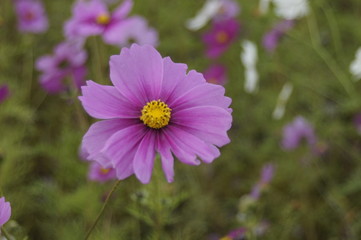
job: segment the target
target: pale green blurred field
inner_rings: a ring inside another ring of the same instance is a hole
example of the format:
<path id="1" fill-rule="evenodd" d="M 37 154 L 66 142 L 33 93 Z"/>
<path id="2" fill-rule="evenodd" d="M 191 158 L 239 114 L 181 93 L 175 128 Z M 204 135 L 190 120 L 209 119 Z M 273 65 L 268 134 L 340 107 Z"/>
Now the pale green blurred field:
<path id="1" fill-rule="evenodd" d="M 257 13 L 258 1 L 238 1 L 242 9 L 238 18 L 242 25 L 242 35 L 218 61 L 227 66 L 229 79 L 225 87 L 227 95 L 233 99 L 233 126 L 229 133 L 233 142 L 223 148 L 221 157 L 210 165 L 203 164 L 197 167 L 175 163 L 175 183 L 167 184 L 158 162 L 150 185 L 143 185 L 133 177 L 123 181 L 111 200 L 91 239 L 162 239 L 182 240 L 207 239 L 211 235 L 225 236 L 232 229 L 242 227 L 253 228 L 262 220 L 268 221 L 270 227 L 262 237 L 249 233 L 248 239 L 312 239 L 361 239 L 361 140 L 352 123 L 353 116 L 361 111 L 360 82 L 353 82 L 348 70 L 356 50 L 361 44 L 361 2 L 357 0 L 313 0 L 311 15 L 299 20 L 294 28 L 282 41 L 275 54 L 270 55 L 261 46 L 263 34 L 279 20 L 272 13 L 262 16 Z M 19 239 L 45 240 L 54 239 L 82 239 L 99 212 L 104 198 L 114 183 L 99 184 L 87 180 L 87 164 L 79 159 L 78 152 L 80 141 L 86 130 L 80 125 L 74 102 L 76 96 L 60 95 L 47 95 L 38 84 L 39 73 L 34 69 L 34 62 L 41 55 L 51 53 L 54 46 L 63 40 L 62 25 L 70 16 L 71 0 L 45 1 L 51 28 L 43 35 L 23 35 L 16 30 L 16 20 L 11 0 L 0 0 L 0 84 L 8 83 L 12 96 L 0 106 L 0 193 L 10 201 L 13 209 L 12 220 L 5 228 Z M 184 27 L 185 21 L 196 14 L 204 2 L 191 0 L 136 0 L 132 13 L 144 16 L 159 31 L 160 41 L 159 50 L 163 56 L 171 56 L 173 61 L 187 63 L 190 69 L 204 71 L 212 62 L 205 58 L 201 35 L 208 27 L 193 33 Z M 306 117 L 314 126 L 321 143 L 326 149 L 323 155 L 313 156 L 305 146 L 287 153 L 281 149 L 282 127 L 298 115 Z M 108 73 L 109 56 L 119 53 L 119 49 L 104 45 L 99 38 L 91 37 L 85 45 L 89 54 L 87 78 L 100 83 L 110 84 Z M 259 60 L 257 66 L 260 76 L 259 91 L 254 95 L 244 92 L 244 69 L 239 58 L 242 38 L 254 41 L 259 46 Z M 277 166 L 275 177 L 257 202 L 240 211 L 240 198 L 249 193 L 258 179 L 262 166 L 269 161 Z M 294 89 L 282 120 L 271 119 L 279 92 L 285 82 L 292 82 Z M 345 83 L 350 92 L 344 89 L 340 81 Z M 87 117 L 88 124 L 96 120 Z M 246 217 L 241 222 L 239 213 Z"/>

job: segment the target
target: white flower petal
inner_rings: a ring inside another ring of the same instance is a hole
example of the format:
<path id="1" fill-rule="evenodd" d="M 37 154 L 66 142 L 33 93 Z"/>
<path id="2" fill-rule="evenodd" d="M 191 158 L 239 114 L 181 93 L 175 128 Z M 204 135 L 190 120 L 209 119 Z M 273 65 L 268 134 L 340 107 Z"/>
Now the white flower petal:
<path id="1" fill-rule="evenodd" d="M 261 14 L 265 14 L 267 13 L 269 9 L 269 5 L 271 1 L 272 0 L 260 0 L 259 7 L 259 11 Z"/>
<path id="2" fill-rule="evenodd" d="M 275 5 L 275 12 L 277 16 L 287 19 L 292 20 L 290 19 L 295 19 L 300 18 L 307 15 L 309 12 L 309 7 L 308 0 L 273 0 L 273 1 Z"/>
<path id="3" fill-rule="evenodd" d="M 203 7 L 202 8 L 197 14 L 194 18 L 190 19 L 186 22 L 186 27 L 190 30 L 196 31 L 203 27 L 208 21 L 216 15 L 219 10 L 221 6 L 221 2 L 218 0 L 207 0 Z"/>
<path id="4" fill-rule="evenodd" d="M 273 118 L 278 120 L 282 118 L 284 115 L 286 105 L 289 98 L 293 90 L 293 85 L 290 83 L 285 83 L 278 97 L 277 102 L 275 109 L 273 113 Z"/>
<path id="5" fill-rule="evenodd" d="M 258 81 L 259 77 L 258 73 L 256 69 L 256 65 L 258 57 L 257 54 L 257 46 L 252 42 L 248 40 L 246 40 L 242 42 L 243 51 L 241 53 L 241 60 L 245 68 L 245 80 L 244 87 L 246 92 L 250 93 L 254 93 L 258 88 Z"/>
<path id="6" fill-rule="evenodd" d="M 357 51 L 355 55 L 355 59 L 351 62 L 350 67 L 350 69 L 349 69 L 351 73 L 354 77 L 354 80 L 357 81 L 361 79 L 361 46 Z"/>

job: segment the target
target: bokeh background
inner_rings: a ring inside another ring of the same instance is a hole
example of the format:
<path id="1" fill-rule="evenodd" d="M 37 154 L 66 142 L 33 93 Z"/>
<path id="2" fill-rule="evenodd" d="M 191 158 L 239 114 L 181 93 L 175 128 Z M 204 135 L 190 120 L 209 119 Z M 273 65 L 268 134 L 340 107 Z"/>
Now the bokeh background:
<path id="1" fill-rule="evenodd" d="M 361 110 L 360 85 L 348 70 L 361 43 L 361 2 L 357 0 L 314 0 L 309 2 L 310 10 L 307 15 L 296 20 L 293 28 L 286 32 L 273 52 L 267 51 L 262 44 L 263 38 L 281 19 L 274 13 L 272 5 L 267 13 L 259 13 L 259 1 L 236 1 L 242 10 L 236 18 L 241 25 L 239 34 L 222 56 L 215 60 L 207 58 L 202 35 L 211 28 L 211 21 L 200 30 L 192 31 L 185 27 L 186 21 L 196 15 L 205 1 L 135 0 L 131 14 L 142 15 L 159 34 L 158 51 L 164 56 L 170 56 L 174 61 L 188 64 L 189 68 L 202 72 L 213 63 L 223 64 L 227 70 L 226 95 L 232 98 L 233 124 L 229 134 L 232 142 L 221 149 L 222 155 L 210 165 L 190 166 L 175 162 L 175 181 L 168 184 L 157 161 L 150 185 L 143 185 L 133 176 L 123 181 L 112 197 L 106 210 L 90 239 L 219 239 L 235 229 L 245 229 L 244 239 L 360 239 L 361 233 L 361 138 L 354 118 Z M 54 47 L 63 40 L 63 23 L 71 17 L 72 0 L 43 1 L 49 21 L 49 29 L 41 34 L 23 33 L 17 30 L 17 16 L 14 10 L 14 0 L 0 0 L 0 84 L 8 84 L 10 96 L 0 104 L 0 193 L 12 204 L 12 218 L 4 227 L 16 239 L 82 239 L 98 214 L 114 181 L 102 183 L 88 180 L 89 163 L 80 159 L 79 148 L 82 137 L 91 123 L 96 121 L 87 115 L 79 104 L 76 93 L 48 94 L 39 84 L 40 73 L 35 68 L 35 62 L 42 55 L 52 53 Z M 119 54 L 121 48 L 105 44 L 98 35 L 87 39 L 85 46 L 88 56 L 86 64 L 88 71 L 86 78 L 102 84 L 110 84 L 108 62 L 111 55 Z M 312 146 L 303 140 L 295 149 L 285 149 L 282 145 L 284 127 L 298 116 L 303 116 L 312 128 L 317 139 Z M 258 90 L 251 93 L 244 90 L 245 69 L 239 56 L 243 51 L 241 43 L 245 40 L 253 41 L 258 47 L 256 68 L 259 75 Z M 276 119 L 273 115 L 281 90 L 287 82 L 294 88 L 285 106 L 285 115 Z M 261 174 L 266 164 L 271 164 L 274 177 L 264 183 Z M 252 197 L 256 187 L 260 192 L 259 197 Z M 109 7 L 117 7 L 119 0 Z"/>

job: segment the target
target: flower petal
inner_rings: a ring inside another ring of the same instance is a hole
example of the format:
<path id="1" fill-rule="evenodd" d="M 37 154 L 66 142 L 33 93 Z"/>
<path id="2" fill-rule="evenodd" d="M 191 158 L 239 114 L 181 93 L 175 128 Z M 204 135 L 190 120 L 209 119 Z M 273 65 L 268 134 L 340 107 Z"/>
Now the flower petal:
<path id="1" fill-rule="evenodd" d="M 226 131 L 230 129 L 232 121 L 232 118 L 230 113 L 224 109 L 214 106 L 199 106 L 178 111 L 173 114 L 171 122 L 176 125 L 180 126 L 188 132 L 196 136 L 209 143 L 214 144 L 220 147 L 230 142 L 228 137 Z"/>
<path id="2" fill-rule="evenodd" d="M 163 74 L 163 62 L 161 57 L 155 48 L 149 45 L 140 46 L 135 44 L 133 44 L 130 49 L 123 48 L 120 55 L 111 56 L 110 63 L 110 78 L 114 85 L 122 95 L 141 106 L 142 107 L 148 102 L 159 99 L 162 84 Z"/>
<path id="3" fill-rule="evenodd" d="M 187 151 L 188 149 L 181 140 L 179 140 L 176 135 L 175 137 L 174 135 L 169 128 L 164 129 L 163 133 L 166 139 L 171 147 L 171 150 L 178 159 L 182 162 L 186 164 L 193 165 L 199 165 L 200 163 L 195 154 L 189 151 Z"/>
<path id="4" fill-rule="evenodd" d="M 167 134 L 170 138 L 171 136 L 172 141 L 182 148 L 185 151 L 194 155 L 196 155 L 200 157 L 204 162 L 209 163 L 211 162 L 220 155 L 220 153 L 218 149 L 214 146 L 187 132 L 175 126 L 172 126 L 167 129 Z M 177 153 L 173 151 L 178 158 Z M 172 145 L 172 150 L 174 150 L 173 147 Z M 180 158 L 178 159 L 182 161 Z"/>
<path id="5" fill-rule="evenodd" d="M 177 82 L 177 84 L 173 90 L 167 101 L 167 103 L 170 107 L 172 105 L 173 101 L 177 99 L 177 98 L 196 86 L 200 85 L 206 82 L 202 74 L 197 72 L 193 70 L 191 70 L 182 80 Z"/>
<path id="6" fill-rule="evenodd" d="M 115 87 L 109 86 L 100 85 L 92 81 L 87 81 L 87 86 L 81 87 L 83 96 L 78 97 L 82 103 L 85 110 L 92 116 L 99 119 L 124 118 L 139 118 L 140 114 L 140 109 L 139 111 L 130 103 L 119 93 Z"/>
<path id="7" fill-rule="evenodd" d="M 163 134 L 159 134 L 157 140 L 157 150 L 159 153 L 161 157 L 161 159 L 163 171 L 166 177 L 168 182 L 173 182 L 174 176 L 174 159 L 171 153 L 170 148 L 171 148 L 166 138 Z"/>
<path id="8" fill-rule="evenodd" d="M 131 44 L 129 43 L 132 39 L 135 43 L 142 45 L 148 44 L 154 46 L 158 45 L 158 35 L 157 31 L 152 28 L 148 26 L 147 21 L 143 17 L 137 16 L 133 16 L 119 22 L 119 23 L 115 24 L 109 28 L 104 32 L 103 37 L 106 43 L 116 45 L 123 47 L 129 46 Z"/>
<path id="9" fill-rule="evenodd" d="M 231 102 L 230 98 L 224 96 L 225 91 L 224 87 L 217 85 L 207 83 L 205 84 L 199 85 L 191 89 L 183 94 L 173 101 L 170 107 L 175 111 L 196 106 L 204 105 L 217 106 L 226 109 L 228 108 Z"/>
<path id="10" fill-rule="evenodd" d="M 52 69 L 56 68 L 57 63 L 54 57 L 50 55 L 46 55 L 41 57 L 36 61 L 36 69 L 40 71 L 47 71 L 48 69 Z"/>
<path id="11" fill-rule="evenodd" d="M 10 203 L 5 201 L 5 199 L 3 196 L 0 201 L 0 218 L 1 216 L 0 222 L 0 226 L 1 226 L 7 222 L 10 218 L 11 214 L 11 210 Z"/>
<path id="12" fill-rule="evenodd" d="M 187 72 L 187 66 L 186 64 L 178 63 L 174 63 L 171 59 L 170 57 L 165 57 L 163 60 L 164 69 L 163 80 L 163 84 L 160 96 L 160 99 L 165 102 L 168 102 L 168 98 L 172 95 L 176 88 L 179 83 L 184 82 L 184 80 L 187 75 L 186 70 Z"/>
<path id="13" fill-rule="evenodd" d="M 82 142 L 82 152 L 88 153 L 87 160 L 94 160 L 101 164 L 104 168 L 111 167 L 111 163 L 109 162 L 108 158 L 103 155 L 101 151 L 105 144 L 108 139 L 114 134 L 115 134 L 121 130 L 130 126 L 134 124 L 134 120 L 127 119 L 123 120 L 116 119 L 106 120 L 97 122 L 92 125 L 84 136 Z"/>
<path id="14" fill-rule="evenodd" d="M 115 9 L 113 13 L 113 17 L 117 19 L 118 20 L 120 20 L 126 17 L 131 10 L 133 6 L 133 1 L 131 0 L 125 0 L 119 7 Z"/>
<path id="15" fill-rule="evenodd" d="M 101 151 L 107 158 L 112 159 L 112 165 L 116 170 L 118 179 L 123 179 L 129 176 L 133 173 L 133 160 L 136 152 L 138 148 L 139 144 L 144 136 L 144 135 L 150 130 L 138 121 L 138 123 L 134 123 L 123 129 L 117 132 L 108 139 L 105 144 Z"/>
<path id="16" fill-rule="evenodd" d="M 144 184 L 146 184 L 150 182 L 151 177 L 154 164 L 155 153 L 156 133 L 153 131 L 147 131 L 149 132 L 145 135 L 140 144 L 134 158 L 133 166 L 135 174 L 140 181 Z"/>

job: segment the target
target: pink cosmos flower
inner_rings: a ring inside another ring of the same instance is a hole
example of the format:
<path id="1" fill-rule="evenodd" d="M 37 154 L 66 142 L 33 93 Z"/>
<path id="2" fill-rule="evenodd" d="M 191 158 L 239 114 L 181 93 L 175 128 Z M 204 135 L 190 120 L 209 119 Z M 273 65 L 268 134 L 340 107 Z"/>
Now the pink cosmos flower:
<path id="1" fill-rule="evenodd" d="M 216 58 L 220 56 L 230 45 L 236 38 L 239 32 L 240 28 L 240 24 L 234 19 L 226 19 L 228 20 L 214 22 L 211 30 L 203 35 L 203 40 L 207 47 L 206 54 L 209 58 Z"/>
<path id="2" fill-rule="evenodd" d="M 111 180 L 116 178 L 115 170 L 112 168 L 103 168 L 96 162 L 92 162 L 89 169 L 88 178 L 93 181 L 104 182 Z"/>
<path id="3" fill-rule="evenodd" d="M 230 142 L 227 132 L 231 126 L 232 119 L 230 105 L 231 99 L 224 96 L 225 89 L 221 86 L 207 83 L 201 74 L 193 70 L 187 72 L 187 65 L 173 62 L 169 57 L 162 58 L 155 48 L 149 45 L 141 46 L 134 44 L 129 48 L 123 48 L 120 54 L 110 57 L 110 78 L 114 86 L 108 86 L 100 85 L 92 81 L 87 81 L 87 85 L 82 87 L 82 96 L 79 97 L 86 111 L 93 117 L 104 120 L 94 123 L 83 138 L 82 145 L 83 150 L 88 154 L 87 159 L 96 161 L 104 168 L 115 168 L 117 179 L 124 179 L 133 174 L 143 183 L 149 183 L 151 176 L 156 154 L 160 155 L 163 170 L 168 181 L 172 183 L 174 174 L 173 164 L 174 164 L 173 154 L 183 163 L 193 165 L 200 165 L 199 158 L 208 164 L 220 155 L 218 148 Z"/>
<path id="4" fill-rule="evenodd" d="M 220 6 L 217 13 L 214 17 L 213 19 L 216 21 L 228 19 L 237 17 L 240 11 L 240 9 L 239 5 L 236 1 L 232 0 L 220 0 L 221 5 Z"/>
<path id="5" fill-rule="evenodd" d="M 5 202 L 5 198 L 3 197 L 1 197 L 0 200 L 0 228 L 10 219 L 11 213 L 11 207 L 9 202 Z"/>
<path id="6" fill-rule="evenodd" d="M 294 20 L 283 20 L 283 21 L 277 24 L 273 29 L 266 33 L 264 37 L 263 38 L 263 45 L 268 52 L 272 52 L 275 50 L 283 36 L 284 36 L 286 32 L 293 28 L 294 24 Z"/>
<path id="7" fill-rule="evenodd" d="M 262 169 L 260 182 L 263 184 L 268 184 L 272 179 L 274 174 L 275 168 L 273 164 L 269 163 L 265 165 L 264 165 Z"/>
<path id="8" fill-rule="evenodd" d="M 4 101 L 8 98 L 9 95 L 9 91 L 8 86 L 4 84 L 5 85 L 0 85 L 0 103 Z"/>
<path id="9" fill-rule="evenodd" d="M 40 83 L 44 89 L 50 93 L 57 93 L 66 90 L 71 87 L 73 87 L 68 85 L 72 83 L 75 87 L 80 88 L 80 86 L 84 84 L 84 78 L 86 74 L 86 69 L 84 65 L 86 60 L 87 56 L 86 52 L 82 49 L 78 43 L 63 42 L 57 46 L 54 50 L 54 55 L 47 55 L 39 58 L 36 63 L 36 68 L 43 73 L 40 77 Z"/>
<path id="10" fill-rule="evenodd" d="M 19 31 L 23 32 L 42 33 L 48 29 L 48 21 L 43 5 L 40 1 L 36 0 L 15 0 L 15 6 L 18 19 L 18 27 Z"/>
<path id="11" fill-rule="evenodd" d="M 223 85 L 226 83 L 227 79 L 226 72 L 226 68 L 222 65 L 218 64 L 214 64 L 204 71 L 204 74 L 203 74 L 207 82 L 215 84 Z"/>
<path id="12" fill-rule="evenodd" d="M 303 139 L 305 139 L 308 145 L 313 149 L 316 144 L 317 140 L 314 131 L 313 127 L 310 124 L 306 119 L 300 116 L 299 116 L 294 119 L 294 121 L 284 127 L 283 131 L 283 135 L 282 146 L 285 150 L 292 150 L 298 147 Z"/>
<path id="13" fill-rule="evenodd" d="M 250 194 L 250 197 L 256 200 L 259 199 L 261 193 L 264 188 L 267 184 L 269 184 L 272 179 L 274 174 L 275 168 L 273 164 L 269 163 L 269 164 L 264 165 L 262 169 L 261 176 L 260 180 L 254 185 Z"/>
<path id="14" fill-rule="evenodd" d="M 71 19 L 66 22 L 65 27 L 65 34 L 68 39 L 79 38 L 84 38 L 90 36 L 97 35 L 101 35 L 106 43 L 112 42 L 113 38 L 108 36 L 113 36 L 115 33 L 112 31 L 119 31 L 118 25 L 122 23 L 125 20 L 133 5 L 132 0 L 125 0 L 122 5 L 121 5 L 111 13 L 108 10 L 107 4 L 99 0 L 92 0 L 90 1 L 80 1 L 76 2 L 73 8 L 73 15 Z"/>
<path id="15" fill-rule="evenodd" d="M 121 47 L 129 46 L 133 43 L 136 43 L 142 45 L 146 44 L 154 46 L 158 46 L 158 32 L 154 29 L 148 26 L 147 21 L 143 17 L 137 16 L 133 16 L 123 21 L 113 28 L 113 30 L 107 34 L 107 44 L 117 45 Z"/>

